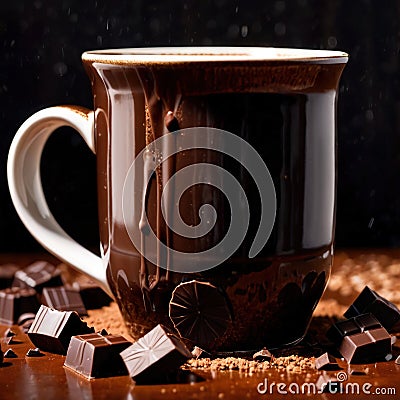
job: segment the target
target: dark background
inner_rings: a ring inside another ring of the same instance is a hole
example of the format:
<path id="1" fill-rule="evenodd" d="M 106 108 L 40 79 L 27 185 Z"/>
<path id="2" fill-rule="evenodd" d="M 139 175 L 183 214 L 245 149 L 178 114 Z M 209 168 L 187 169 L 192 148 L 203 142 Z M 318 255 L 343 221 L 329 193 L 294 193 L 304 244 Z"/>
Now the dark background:
<path id="1" fill-rule="evenodd" d="M 13 0 L 0 1 L 0 252 L 20 252 L 41 250 L 39 246 L 19 221 L 10 200 L 6 179 L 6 159 L 11 140 L 19 126 L 28 116 L 44 107 L 60 104 L 77 104 L 92 108 L 90 86 L 79 59 L 83 51 L 102 48 L 174 45 L 245 45 L 295 47 L 343 50 L 351 55 L 341 81 L 338 108 L 338 192 L 336 242 L 340 247 L 400 246 L 400 24 L 400 2 L 391 0 L 380 1 L 356 0 L 326 1 L 316 0 L 240 1 L 218 0 L 209 1 L 95 0 Z M 67 232 L 86 246 L 96 248 L 98 243 L 95 177 L 95 157 L 73 131 L 64 129 L 51 137 L 43 155 L 42 178 L 50 207 Z"/>

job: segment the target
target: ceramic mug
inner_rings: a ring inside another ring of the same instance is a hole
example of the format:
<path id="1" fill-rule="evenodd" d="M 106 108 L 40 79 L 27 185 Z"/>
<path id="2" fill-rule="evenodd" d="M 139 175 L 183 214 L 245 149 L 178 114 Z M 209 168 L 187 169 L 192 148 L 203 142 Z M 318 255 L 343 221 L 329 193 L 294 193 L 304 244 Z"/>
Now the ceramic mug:
<path id="1" fill-rule="evenodd" d="M 159 323 L 166 324 L 188 342 L 213 351 L 252 350 L 262 346 L 275 347 L 296 343 L 304 337 L 313 311 L 326 287 L 332 263 L 334 233 L 336 168 L 335 157 L 337 87 L 348 56 L 342 52 L 298 49 L 201 47 L 175 48 L 171 47 L 90 51 L 83 54 L 83 62 L 92 84 L 94 110 L 71 106 L 46 108 L 31 116 L 18 130 L 9 152 L 8 177 L 12 200 L 21 219 L 33 236 L 54 255 L 94 279 L 116 300 L 133 337 L 138 338 Z M 66 234 L 51 214 L 43 194 L 39 170 L 41 153 L 48 137 L 60 126 L 73 126 L 96 155 L 100 241 L 100 257 L 85 249 Z"/>

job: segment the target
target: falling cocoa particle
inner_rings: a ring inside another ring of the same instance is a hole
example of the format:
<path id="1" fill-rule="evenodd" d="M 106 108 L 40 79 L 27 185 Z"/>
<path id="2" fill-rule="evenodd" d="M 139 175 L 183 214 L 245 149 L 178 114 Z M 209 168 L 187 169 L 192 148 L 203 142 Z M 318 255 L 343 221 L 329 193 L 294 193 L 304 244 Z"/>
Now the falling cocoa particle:
<path id="1" fill-rule="evenodd" d="M 172 111 L 168 111 L 164 118 L 164 121 L 165 125 L 169 132 L 173 132 L 178 130 L 180 129 L 179 124 L 177 119 Z"/>

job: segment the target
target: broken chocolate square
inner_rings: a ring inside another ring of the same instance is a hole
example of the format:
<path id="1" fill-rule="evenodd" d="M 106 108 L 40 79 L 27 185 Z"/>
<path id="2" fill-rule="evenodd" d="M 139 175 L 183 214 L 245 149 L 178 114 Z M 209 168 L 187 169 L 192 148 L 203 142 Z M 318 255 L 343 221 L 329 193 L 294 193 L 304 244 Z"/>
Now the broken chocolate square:
<path id="1" fill-rule="evenodd" d="M 176 336 L 172 334 L 163 325 L 157 325 L 156 327 L 125 350 L 121 352 L 121 356 L 132 379 L 138 384 L 146 384 L 163 383 L 171 372 L 175 371 L 184 363 L 193 356 L 183 342 Z"/>
<path id="2" fill-rule="evenodd" d="M 339 347 L 339 351 L 348 363 L 370 363 L 378 361 L 382 361 L 391 359 L 391 338 L 386 329 L 381 327 L 382 328 L 373 329 L 359 333 L 354 334 L 344 337 Z"/>
<path id="3" fill-rule="evenodd" d="M 66 354 L 70 340 L 72 336 L 95 332 L 93 328 L 89 328 L 85 322 L 81 320 L 78 314 L 74 311 L 60 311 L 52 309 L 46 306 L 42 305 L 39 310 L 28 332 L 28 335 L 33 344 L 42 350 L 54 353 L 62 354 Z"/>
<path id="4" fill-rule="evenodd" d="M 122 375 L 126 375 L 127 371 L 124 363 L 120 355 L 120 353 L 132 344 L 121 335 L 102 335 L 99 333 L 93 333 L 84 335 L 74 336 L 71 339 L 64 365 L 89 379 L 94 378 L 106 377 Z"/>
<path id="5" fill-rule="evenodd" d="M 378 320 L 371 314 L 363 314 L 350 319 L 337 322 L 330 327 L 326 334 L 326 335 L 332 342 L 336 344 L 340 344 L 344 337 L 350 335 L 363 332 L 367 330 L 378 328 L 382 327 Z"/>
<path id="6" fill-rule="evenodd" d="M 16 323 L 21 314 L 29 312 L 36 313 L 40 305 L 37 298 L 35 290 L 28 288 L 8 288 L 0 291 L 0 324 L 8 325 L 12 325 Z"/>
<path id="7" fill-rule="evenodd" d="M 43 287 L 51 287 L 62 286 L 63 284 L 61 277 L 61 273 L 59 269 L 52 264 L 45 261 L 37 261 L 25 268 L 16 272 L 12 287 L 31 287 L 35 289 L 38 293 L 42 292 Z"/>
<path id="8" fill-rule="evenodd" d="M 357 316 L 361 314 L 370 313 L 374 315 L 382 325 L 385 328 L 390 332 L 400 330 L 400 310 L 392 303 L 381 296 L 373 290 L 366 286 L 346 312 L 344 314 L 345 318 L 349 318 Z"/>
<path id="9" fill-rule="evenodd" d="M 315 368 L 319 370 L 337 370 L 341 369 L 338 364 L 335 358 L 328 353 L 327 352 L 315 359 Z"/>
<path id="10" fill-rule="evenodd" d="M 61 287 L 43 288 L 42 297 L 42 303 L 50 307 L 60 311 L 75 311 L 81 316 L 87 315 L 87 311 L 83 303 L 80 293 L 75 290 L 70 289 L 60 286 Z"/>

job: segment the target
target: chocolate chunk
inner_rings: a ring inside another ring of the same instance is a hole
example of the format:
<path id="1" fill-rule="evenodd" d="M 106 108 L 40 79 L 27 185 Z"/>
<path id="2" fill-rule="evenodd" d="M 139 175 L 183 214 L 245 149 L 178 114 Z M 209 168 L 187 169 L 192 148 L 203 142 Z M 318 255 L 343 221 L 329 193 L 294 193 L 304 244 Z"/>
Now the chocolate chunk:
<path id="1" fill-rule="evenodd" d="M 30 313 L 25 313 L 21 315 L 18 320 L 18 325 L 19 325 L 21 330 L 25 333 L 27 333 L 33 322 L 36 314 Z"/>
<path id="2" fill-rule="evenodd" d="M 131 345 L 131 342 L 127 341 L 122 335 L 102 335 L 98 333 L 75 336 L 71 338 L 64 365 L 89 379 L 94 378 L 106 377 L 122 375 L 126 375 L 127 371 L 124 363 L 120 355 L 120 353 Z"/>
<path id="3" fill-rule="evenodd" d="M 84 282 L 79 283 L 75 282 L 71 285 L 71 289 L 75 290 L 79 292 L 83 302 L 86 309 L 98 309 L 109 305 L 112 301 L 111 297 L 106 294 L 100 287 L 93 282 L 89 280 L 85 280 Z"/>
<path id="4" fill-rule="evenodd" d="M 395 362 L 396 364 L 400 365 L 400 355 L 396 358 Z"/>
<path id="5" fill-rule="evenodd" d="M 343 392 L 343 387 L 342 382 L 341 382 L 335 377 L 329 375 L 325 373 L 322 373 L 324 374 L 320 375 L 316 383 L 316 387 L 318 391 L 318 393 L 329 393 L 334 394 Z"/>
<path id="6" fill-rule="evenodd" d="M 16 358 L 18 357 L 16 353 L 11 349 L 7 349 L 5 353 L 4 354 L 4 358 Z"/>
<path id="7" fill-rule="evenodd" d="M 35 289 L 38 293 L 42 292 L 43 287 L 51 287 L 62 286 L 63 284 L 61 277 L 61 272 L 53 265 L 45 261 L 38 261 L 25 268 L 16 272 L 14 280 L 12 286 L 17 287 L 31 287 Z"/>
<path id="8" fill-rule="evenodd" d="M 52 309 L 46 306 L 42 305 L 39 310 L 28 332 L 28 335 L 33 344 L 44 351 L 61 354 L 66 354 L 70 340 L 72 336 L 95 332 L 93 328 L 89 328 L 86 323 L 81 320 L 78 314 L 74 311 L 60 311 Z"/>
<path id="9" fill-rule="evenodd" d="M 21 314 L 29 312 L 36 313 L 40 305 L 37 299 L 35 290 L 28 288 L 19 288 L 8 288 L 0 291 L 0 323 L 6 325 L 12 325 L 16 323 Z"/>
<path id="10" fill-rule="evenodd" d="M 195 346 L 192 351 L 191 353 L 192 353 L 193 358 L 199 359 L 200 358 L 210 358 L 211 356 L 212 355 L 203 349 L 197 346 Z"/>
<path id="11" fill-rule="evenodd" d="M 326 352 L 323 354 L 315 359 L 315 368 L 319 370 L 337 370 L 341 369 L 338 364 L 335 358 Z"/>
<path id="12" fill-rule="evenodd" d="M 10 287 L 12 283 L 14 278 L 15 272 L 19 270 L 18 266 L 17 266 L 13 264 L 5 264 L 0 266 L 0 289 L 4 289 Z"/>
<path id="13" fill-rule="evenodd" d="M 347 319 L 361 314 L 368 313 L 372 313 L 382 325 L 385 328 L 390 332 L 398 331 L 400 328 L 400 310 L 395 305 L 378 294 L 373 290 L 366 286 L 350 307 L 344 314 Z"/>
<path id="14" fill-rule="evenodd" d="M 253 354 L 253 358 L 255 361 L 259 361 L 261 362 L 266 361 L 270 361 L 273 356 L 267 348 L 263 348 L 263 349 Z"/>
<path id="15" fill-rule="evenodd" d="M 173 373 L 184 363 L 193 356 L 183 342 L 176 336 L 172 334 L 163 325 L 157 325 L 156 327 L 129 347 L 120 353 L 130 376 L 138 384 L 148 384 L 161 383 L 165 382 L 169 374 Z"/>
<path id="16" fill-rule="evenodd" d="M 13 331 L 11 330 L 13 329 L 9 328 L 5 331 L 4 336 L 7 337 L 12 337 L 16 335 L 17 334 Z"/>
<path id="17" fill-rule="evenodd" d="M 371 314 L 363 314 L 347 320 L 340 321 L 332 325 L 327 332 L 326 335 L 331 341 L 337 345 L 340 344 L 344 337 L 350 335 L 363 332 L 367 330 L 378 328 L 382 327 L 378 320 Z"/>
<path id="18" fill-rule="evenodd" d="M 5 343 L 9 345 L 20 343 L 14 339 L 14 336 L 8 336 L 10 337 L 5 337 L 4 340 Z"/>
<path id="19" fill-rule="evenodd" d="M 225 296 L 214 286 L 209 283 L 193 280 L 193 281 L 182 283 L 174 289 L 169 306 L 169 315 L 176 329 L 182 337 L 190 340 L 202 347 L 206 347 L 225 333 L 231 321 L 231 316 Z"/>
<path id="20" fill-rule="evenodd" d="M 391 358 L 391 338 L 385 328 L 378 328 L 346 336 L 344 337 L 339 347 L 339 351 L 346 360 L 350 363 L 371 363 L 379 361 L 387 360 Z"/>
<path id="21" fill-rule="evenodd" d="M 27 353 L 26 354 L 27 357 L 42 357 L 44 354 L 40 352 L 39 348 L 34 348 L 36 349 L 29 349 Z"/>
<path id="22" fill-rule="evenodd" d="M 42 297 L 42 303 L 50 307 L 60 311 L 75 311 L 81 316 L 87 315 L 87 311 L 83 303 L 80 293 L 75 290 L 67 289 L 64 287 L 55 287 L 53 288 L 43 288 Z"/>

